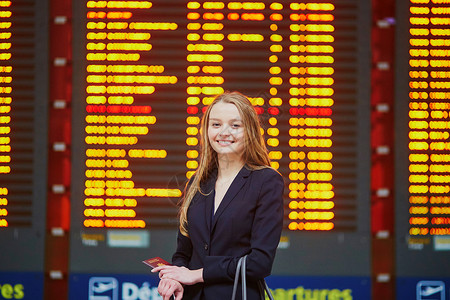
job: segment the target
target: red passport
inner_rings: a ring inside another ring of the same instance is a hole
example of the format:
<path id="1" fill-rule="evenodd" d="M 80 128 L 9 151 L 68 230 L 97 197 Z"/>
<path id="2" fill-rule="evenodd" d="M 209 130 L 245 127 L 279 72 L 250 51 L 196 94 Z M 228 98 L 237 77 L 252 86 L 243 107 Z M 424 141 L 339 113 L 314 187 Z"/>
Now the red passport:
<path id="1" fill-rule="evenodd" d="M 155 258 L 151 258 L 143 261 L 141 261 L 145 264 L 151 267 L 151 268 L 155 268 L 161 266 L 167 265 L 171 265 L 170 263 L 159 257 L 153 257 Z"/>

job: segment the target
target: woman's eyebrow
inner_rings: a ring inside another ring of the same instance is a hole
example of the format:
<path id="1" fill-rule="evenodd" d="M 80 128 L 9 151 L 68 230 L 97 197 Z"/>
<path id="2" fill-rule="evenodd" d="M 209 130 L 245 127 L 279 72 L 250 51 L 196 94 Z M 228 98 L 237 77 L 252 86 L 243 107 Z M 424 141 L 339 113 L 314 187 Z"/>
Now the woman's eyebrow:
<path id="1" fill-rule="evenodd" d="M 240 118 L 236 118 L 234 119 L 228 120 L 233 122 L 236 121 L 242 122 L 242 120 Z M 212 121 L 211 120 L 221 121 L 221 119 L 217 118 L 211 118 L 208 120 Z"/>

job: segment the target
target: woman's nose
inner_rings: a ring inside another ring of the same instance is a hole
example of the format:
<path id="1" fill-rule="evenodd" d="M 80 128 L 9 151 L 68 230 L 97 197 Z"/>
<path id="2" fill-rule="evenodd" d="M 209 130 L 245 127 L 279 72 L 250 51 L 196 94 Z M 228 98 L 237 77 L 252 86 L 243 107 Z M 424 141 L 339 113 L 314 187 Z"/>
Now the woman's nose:
<path id="1" fill-rule="evenodd" d="M 228 125 L 224 126 L 222 130 L 221 130 L 219 134 L 222 136 L 226 136 L 230 135 L 230 130 L 231 130 L 230 126 L 226 126 Z"/>

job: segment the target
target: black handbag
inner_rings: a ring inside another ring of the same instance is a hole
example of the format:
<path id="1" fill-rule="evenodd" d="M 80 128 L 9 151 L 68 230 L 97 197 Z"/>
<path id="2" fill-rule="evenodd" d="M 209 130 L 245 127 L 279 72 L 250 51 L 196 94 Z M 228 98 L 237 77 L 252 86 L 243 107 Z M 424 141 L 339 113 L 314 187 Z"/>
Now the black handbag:
<path id="1" fill-rule="evenodd" d="M 235 300 L 240 275 L 241 276 L 242 296 L 242 300 L 247 300 L 246 279 L 246 262 L 247 254 L 239 259 L 237 266 L 236 271 L 233 288 L 232 299 L 233 300 Z M 265 279 L 262 279 L 258 281 L 258 287 L 260 292 L 261 298 L 261 300 L 265 300 L 265 294 L 266 292 L 270 300 L 274 300 L 274 299 L 266 282 Z"/>

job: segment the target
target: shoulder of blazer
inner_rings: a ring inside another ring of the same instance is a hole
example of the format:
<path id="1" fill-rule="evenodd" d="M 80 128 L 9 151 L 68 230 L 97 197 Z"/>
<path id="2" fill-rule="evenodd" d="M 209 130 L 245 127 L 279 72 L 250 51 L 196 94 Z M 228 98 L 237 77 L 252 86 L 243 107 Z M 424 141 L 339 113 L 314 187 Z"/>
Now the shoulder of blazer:
<path id="1" fill-rule="evenodd" d="M 264 179 L 267 177 L 278 177 L 283 178 L 281 174 L 276 170 L 270 167 L 268 167 L 264 168 L 255 170 L 252 171 L 252 176 L 257 176 L 262 178 L 260 179 Z"/>

